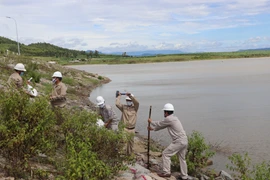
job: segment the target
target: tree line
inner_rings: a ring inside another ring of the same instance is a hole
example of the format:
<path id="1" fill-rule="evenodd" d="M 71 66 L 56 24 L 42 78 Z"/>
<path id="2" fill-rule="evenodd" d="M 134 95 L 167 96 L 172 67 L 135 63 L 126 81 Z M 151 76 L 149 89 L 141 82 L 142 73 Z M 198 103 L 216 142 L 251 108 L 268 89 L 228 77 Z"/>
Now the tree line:
<path id="1" fill-rule="evenodd" d="M 35 56 L 50 57 L 63 58 L 61 57 L 68 58 L 76 58 L 84 56 L 85 57 L 90 58 L 95 57 L 99 57 L 100 52 L 96 50 L 94 51 L 85 51 L 73 50 L 56 46 L 52 44 L 43 42 L 45 43 L 37 42 L 39 43 L 34 43 L 27 45 L 20 43 L 19 42 L 20 48 L 20 50 L 21 54 L 29 56 Z M 11 53 L 17 53 L 18 51 L 17 42 L 4 37 L 0 37 L 0 54 L 6 54 L 7 50 Z"/>

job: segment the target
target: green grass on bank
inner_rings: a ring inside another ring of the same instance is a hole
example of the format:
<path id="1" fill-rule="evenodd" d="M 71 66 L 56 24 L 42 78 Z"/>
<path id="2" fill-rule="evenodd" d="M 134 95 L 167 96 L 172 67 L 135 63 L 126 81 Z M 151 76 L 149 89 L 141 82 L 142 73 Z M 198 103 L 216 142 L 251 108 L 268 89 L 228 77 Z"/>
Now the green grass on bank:
<path id="1" fill-rule="evenodd" d="M 76 58 L 57 57 L 55 56 L 50 57 L 32 56 L 26 56 L 23 54 L 18 58 L 23 59 L 30 59 L 28 58 L 35 59 L 41 60 L 46 62 L 53 61 L 57 62 L 57 64 L 64 65 L 70 65 L 93 64 L 133 64 L 144 63 L 167 62 L 174 62 L 187 61 L 200 60 L 223 59 L 245 58 L 266 57 L 270 57 L 270 50 L 253 50 L 255 51 L 247 50 L 249 51 L 226 52 L 212 52 L 200 53 L 178 54 L 163 55 L 147 56 L 131 56 L 125 57 L 118 55 L 113 55 L 101 54 L 97 57 L 88 57 L 81 55 Z"/>
<path id="2" fill-rule="evenodd" d="M 89 59 L 86 61 L 76 62 L 76 63 L 69 61 L 62 60 L 58 61 L 61 64 L 69 65 L 72 64 L 72 65 L 77 64 L 131 64 L 144 63 L 165 62 L 175 62 L 184 61 L 201 60 L 222 59 L 244 58 L 266 57 L 270 57 L 270 50 L 261 51 L 259 50 L 257 51 L 250 51 L 228 52 L 221 52 L 199 53 L 181 54 L 167 55 L 145 56 L 132 57 L 112 56 L 113 55 L 107 56 L 105 55 L 98 58 L 93 58 Z"/>

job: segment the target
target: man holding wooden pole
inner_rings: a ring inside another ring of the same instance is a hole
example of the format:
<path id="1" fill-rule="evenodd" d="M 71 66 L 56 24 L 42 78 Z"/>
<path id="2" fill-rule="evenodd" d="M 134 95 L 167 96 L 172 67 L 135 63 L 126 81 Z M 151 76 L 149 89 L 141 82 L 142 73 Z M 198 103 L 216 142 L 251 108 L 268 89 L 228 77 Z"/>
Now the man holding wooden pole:
<path id="1" fill-rule="evenodd" d="M 149 170 L 150 166 L 150 129 L 148 129 L 148 147 L 147 154 L 148 158 L 147 167 Z M 151 112 L 152 106 L 150 106 L 149 113 L 149 120 L 151 117 Z M 150 127 L 150 123 L 148 121 L 148 127 Z"/>
<path id="2" fill-rule="evenodd" d="M 171 103 L 167 103 L 162 110 L 164 111 L 164 115 L 165 119 L 161 121 L 154 121 L 150 118 L 149 117 L 148 121 L 153 127 L 149 126 L 147 130 L 152 130 L 157 131 L 162 129 L 167 128 L 170 135 L 172 139 L 172 143 L 162 152 L 163 167 L 162 172 L 157 174 L 161 177 L 170 177 L 171 175 L 171 159 L 170 159 L 173 155 L 177 154 L 179 159 L 180 165 L 180 175 L 179 179 L 186 180 L 188 179 L 187 168 L 186 160 L 185 158 L 187 150 L 188 144 L 188 139 L 181 123 L 179 119 L 173 114 L 174 112 L 174 107 Z"/>

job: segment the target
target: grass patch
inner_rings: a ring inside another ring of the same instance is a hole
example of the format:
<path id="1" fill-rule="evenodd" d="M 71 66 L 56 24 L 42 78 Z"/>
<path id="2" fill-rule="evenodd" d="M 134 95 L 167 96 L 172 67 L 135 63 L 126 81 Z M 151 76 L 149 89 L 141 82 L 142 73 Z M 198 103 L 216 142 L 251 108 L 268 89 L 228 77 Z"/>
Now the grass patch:
<path id="1" fill-rule="evenodd" d="M 47 94 L 51 94 L 53 87 L 51 83 L 42 83 L 44 93 Z"/>
<path id="2" fill-rule="evenodd" d="M 76 83 L 74 79 L 69 77 L 64 77 L 62 80 L 63 83 L 73 86 L 77 84 Z"/>

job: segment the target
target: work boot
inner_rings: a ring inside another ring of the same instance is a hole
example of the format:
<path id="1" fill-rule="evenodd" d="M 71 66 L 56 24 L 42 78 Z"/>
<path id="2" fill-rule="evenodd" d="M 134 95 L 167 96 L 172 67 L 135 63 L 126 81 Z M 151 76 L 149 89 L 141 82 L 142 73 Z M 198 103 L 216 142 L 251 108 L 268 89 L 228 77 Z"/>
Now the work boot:
<path id="1" fill-rule="evenodd" d="M 170 177 L 172 175 L 168 173 L 158 173 L 157 175 L 161 177 Z"/>
<path id="2" fill-rule="evenodd" d="M 176 179 L 179 180 L 188 180 L 188 178 L 183 178 L 180 176 Z"/>

